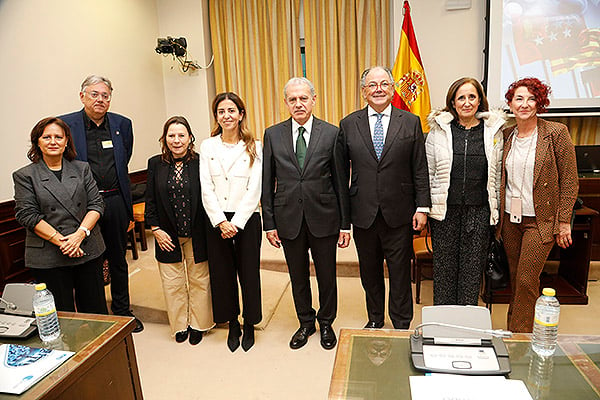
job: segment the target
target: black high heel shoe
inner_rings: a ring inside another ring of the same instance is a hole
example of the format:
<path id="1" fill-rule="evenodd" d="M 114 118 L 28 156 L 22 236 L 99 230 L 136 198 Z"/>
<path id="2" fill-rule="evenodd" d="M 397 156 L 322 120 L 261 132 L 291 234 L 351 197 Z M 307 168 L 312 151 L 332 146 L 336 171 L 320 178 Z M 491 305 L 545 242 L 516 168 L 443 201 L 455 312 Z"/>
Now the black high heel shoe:
<path id="1" fill-rule="evenodd" d="M 175 339 L 177 343 L 181 343 L 187 340 L 188 336 L 188 330 L 186 329 L 187 330 L 183 331 L 176 332 L 175 337 Z"/>
<path id="2" fill-rule="evenodd" d="M 227 341 L 227 345 L 231 352 L 234 352 L 240 345 L 240 339 L 239 339 L 242 334 L 240 325 L 237 320 L 233 320 L 229 322 L 229 331 Z"/>
<path id="3" fill-rule="evenodd" d="M 194 328 L 189 327 L 189 342 L 191 345 L 195 345 L 199 344 L 203 337 L 203 332 L 198 330 L 192 329 Z"/>
<path id="4" fill-rule="evenodd" d="M 246 352 L 253 346 L 255 342 L 254 329 L 254 325 L 244 323 L 244 329 L 242 341 L 241 345 L 243 350 Z"/>

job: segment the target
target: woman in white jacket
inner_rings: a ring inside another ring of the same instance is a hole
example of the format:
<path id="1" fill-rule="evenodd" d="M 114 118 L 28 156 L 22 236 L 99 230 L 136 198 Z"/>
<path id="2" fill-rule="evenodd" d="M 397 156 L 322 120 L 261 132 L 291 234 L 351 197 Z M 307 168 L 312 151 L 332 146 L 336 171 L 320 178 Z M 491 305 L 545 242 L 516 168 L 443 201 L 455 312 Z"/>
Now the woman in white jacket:
<path id="1" fill-rule="evenodd" d="M 502 111 L 490 111 L 482 86 L 476 79 L 466 77 L 455 81 L 449 88 L 446 98 L 446 107 L 442 110 L 433 111 L 428 118 L 430 130 L 426 140 L 426 150 L 429 172 L 432 207 L 429 213 L 433 252 L 434 304 L 477 305 L 483 271 L 486 260 L 492 226 L 498 223 L 499 195 L 503 141 L 501 129 L 507 118 Z"/>
<path id="2" fill-rule="evenodd" d="M 200 173 L 202 201 L 211 224 L 207 237 L 209 266 L 213 300 L 213 316 L 216 323 L 229 322 L 228 347 L 233 353 L 240 345 L 241 328 L 238 319 L 240 308 L 237 283 L 239 278 L 242 293 L 244 332 L 241 345 L 246 352 L 254 345 L 254 325 L 262 320 L 259 266 L 262 231 L 259 210 L 259 201 L 261 193 L 262 159 L 262 146 L 247 128 L 245 104 L 235 93 L 227 92 L 218 94 L 211 105 L 216 123 L 210 137 L 202 142 L 200 149 Z"/>

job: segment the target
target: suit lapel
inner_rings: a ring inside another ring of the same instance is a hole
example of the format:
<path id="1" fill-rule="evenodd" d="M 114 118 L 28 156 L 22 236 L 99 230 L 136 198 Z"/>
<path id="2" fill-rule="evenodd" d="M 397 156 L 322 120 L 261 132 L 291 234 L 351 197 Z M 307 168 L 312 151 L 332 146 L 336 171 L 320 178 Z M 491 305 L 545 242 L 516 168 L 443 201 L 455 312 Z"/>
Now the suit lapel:
<path id="1" fill-rule="evenodd" d="M 313 118 L 313 124 L 311 129 L 310 138 L 305 159 L 304 164 L 304 170 L 306 170 L 306 167 L 310 160 L 311 156 L 315 150 L 318 146 L 321 135 L 322 130 L 321 129 L 321 121 L 314 117 Z"/>
<path id="2" fill-rule="evenodd" d="M 80 118 L 74 119 L 72 125 L 70 127 L 77 155 L 77 160 L 87 161 L 87 141 L 85 129 L 85 124 L 84 111 L 83 108 L 80 112 Z"/>
<path id="3" fill-rule="evenodd" d="M 78 177 L 75 168 L 67 160 L 63 159 L 62 176 L 62 182 L 59 182 L 56 176 L 49 169 L 43 160 L 38 163 L 40 176 L 42 182 L 47 191 L 64 207 L 66 211 L 79 221 L 81 219 L 74 213 L 77 209 L 73 203 L 72 197 L 78 184 Z"/>
<path id="4" fill-rule="evenodd" d="M 170 165 L 161 160 L 157 166 L 155 182 L 162 182 L 164 190 L 159 190 L 159 195 L 162 203 L 169 219 L 174 226 L 176 226 L 176 222 L 174 214 L 170 205 L 168 194 L 168 177 L 170 169 Z"/>
<path id="5" fill-rule="evenodd" d="M 373 143 L 368 117 L 368 110 L 366 106 L 362 112 L 358 113 L 356 122 L 357 126 L 357 130 L 362 138 L 364 142 L 367 149 L 376 162 L 378 162 Z"/>
<path id="6" fill-rule="evenodd" d="M 289 158 L 295 166 L 300 174 L 302 172 L 297 160 L 297 159 L 293 143 L 293 139 L 291 118 L 283 122 L 280 133 L 282 143 L 286 150 Z"/>
<path id="7" fill-rule="evenodd" d="M 542 120 L 538 119 L 537 127 L 538 135 L 535 154 L 534 165 L 533 187 L 534 187 L 541 173 L 543 162 L 549 150 L 551 138 L 551 133 L 547 130 L 545 125 L 542 124 Z"/>
<path id="8" fill-rule="evenodd" d="M 390 120 L 388 128 L 381 157 L 381 161 L 388 152 L 393 143 L 398 136 L 401 125 L 401 114 L 397 112 L 397 111 L 393 106 L 391 110 Z"/>

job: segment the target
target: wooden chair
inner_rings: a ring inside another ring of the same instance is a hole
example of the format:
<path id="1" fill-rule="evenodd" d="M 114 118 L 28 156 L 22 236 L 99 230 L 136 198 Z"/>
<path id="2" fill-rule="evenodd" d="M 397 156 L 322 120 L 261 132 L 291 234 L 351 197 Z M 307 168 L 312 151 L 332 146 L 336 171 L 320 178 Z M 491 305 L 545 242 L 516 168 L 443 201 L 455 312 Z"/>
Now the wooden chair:
<path id="1" fill-rule="evenodd" d="M 133 204 L 134 228 L 136 240 L 140 242 L 142 251 L 147 251 L 147 243 L 145 231 L 145 221 L 144 217 L 145 209 L 145 202 Z"/>
<path id="2" fill-rule="evenodd" d="M 422 230 L 421 235 L 413 237 L 413 251 L 414 253 L 412 269 L 413 275 L 413 281 L 416 287 L 415 294 L 415 300 L 418 305 L 420 302 L 420 293 L 423 267 L 433 267 L 432 256 L 432 252 L 428 249 L 431 249 L 431 236 L 427 234 L 427 230 Z"/>
<path id="3" fill-rule="evenodd" d="M 140 242 L 142 252 L 147 250 L 147 243 L 145 231 L 145 219 L 144 221 L 145 202 L 133 204 L 133 208 L 134 224 L 132 228 L 128 230 L 128 242 L 127 249 L 132 251 L 132 258 L 136 261 L 139 257 L 137 247 L 137 242 Z"/>

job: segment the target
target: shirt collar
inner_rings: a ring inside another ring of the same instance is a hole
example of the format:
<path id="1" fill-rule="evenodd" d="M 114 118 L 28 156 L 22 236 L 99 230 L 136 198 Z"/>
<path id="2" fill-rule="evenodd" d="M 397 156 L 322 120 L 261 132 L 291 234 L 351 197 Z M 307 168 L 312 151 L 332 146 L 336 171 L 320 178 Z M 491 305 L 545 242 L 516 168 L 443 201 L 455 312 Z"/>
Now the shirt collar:
<path id="1" fill-rule="evenodd" d="M 312 129 L 313 121 L 313 116 L 311 113 L 311 115 L 307 121 L 304 125 L 302 125 L 305 129 L 305 132 L 309 134 L 310 135 Z M 292 118 L 292 132 L 295 133 L 301 125 L 299 123 Z"/>
<path id="2" fill-rule="evenodd" d="M 391 115 L 392 107 L 391 103 L 382 111 L 384 112 L 380 113 L 387 117 L 390 117 Z M 370 117 L 375 115 L 379 113 L 373 109 L 369 104 L 367 108 L 368 116 Z"/>
<path id="3" fill-rule="evenodd" d="M 86 130 L 97 129 L 107 129 L 108 127 L 108 123 L 107 121 L 108 119 L 106 114 L 102 122 L 99 126 L 95 124 L 84 111 L 84 118 L 85 126 Z"/>

